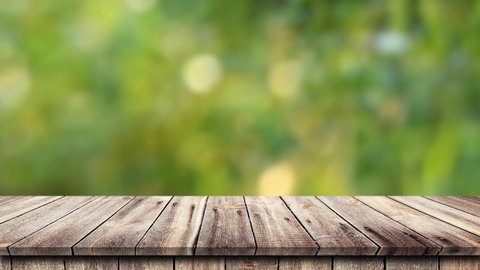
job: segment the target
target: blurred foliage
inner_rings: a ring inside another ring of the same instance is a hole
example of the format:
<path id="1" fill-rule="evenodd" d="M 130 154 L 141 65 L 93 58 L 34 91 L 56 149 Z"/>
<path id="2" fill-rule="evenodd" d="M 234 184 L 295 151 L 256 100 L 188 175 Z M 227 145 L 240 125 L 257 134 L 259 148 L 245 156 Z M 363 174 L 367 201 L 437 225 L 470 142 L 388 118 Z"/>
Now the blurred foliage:
<path id="1" fill-rule="evenodd" d="M 300 194 L 480 194 L 480 2 L 427 0 L 355 1 L 281 0 L 250 1 L 200 0 L 131 0 L 63 1 L 0 0 L 0 194 Z"/>

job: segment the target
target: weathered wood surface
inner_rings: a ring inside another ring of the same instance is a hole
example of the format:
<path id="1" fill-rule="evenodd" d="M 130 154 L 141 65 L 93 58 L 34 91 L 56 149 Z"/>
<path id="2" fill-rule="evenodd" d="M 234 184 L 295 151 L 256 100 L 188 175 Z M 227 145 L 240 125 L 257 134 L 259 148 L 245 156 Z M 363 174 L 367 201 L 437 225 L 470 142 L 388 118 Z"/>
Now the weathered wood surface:
<path id="1" fill-rule="evenodd" d="M 318 249 L 318 246 L 279 197 L 252 197 L 248 196 L 245 199 L 256 241 L 257 247 L 256 255 L 315 255 Z"/>
<path id="2" fill-rule="evenodd" d="M 127 205 L 115 214 L 107 221 L 81 241 L 72 248 L 75 255 L 135 255 L 135 246 L 145 234 L 167 204 L 171 197 L 138 197 L 129 202 Z"/>
<path id="3" fill-rule="evenodd" d="M 277 270 L 351 270 L 355 269 L 362 270 L 384 269 L 391 270 L 402 269 L 411 270 L 415 269 L 462 270 L 480 270 L 480 257 L 467 257 L 457 256 L 453 257 L 443 256 L 415 256 L 409 257 L 397 256 L 393 257 L 365 256 L 329 257 L 325 256 L 293 257 L 275 257 L 271 256 L 261 257 L 244 257 L 236 256 L 232 257 L 212 256 L 208 257 L 198 256 L 178 257 L 152 256 L 148 257 L 140 256 L 128 256 L 114 257 L 110 256 L 66 257 L 37 256 L 39 257 L 6 257 L 6 261 L 1 260 L 5 258 L 0 257 L 0 270 L 20 270 L 53 269 L 58 270 L 101 269 L 128 270 L 132 269 L 147 270 L 227 270 L 242 269 Z"/>
<path id="4" fill-rule="evenodd" d="M 350 223 L 380 246 L 380 249 L 377 254 L 382 255 L 435 255 L 439 252 L 440 247 L 412 230 L 400 224 L 380 213 L 372 209 L 356 199 L 351 197 L 319 197 L 319 199 Z"/>
<path id="5" fill-rule="evenodd" d="M 441 255 L 480 255 L 480 236 L 471 233 L 449 224 L 434 217 L 425 214 L 415 209 L 405 205 L 387 197 L 358 197 L 359 200 L 394 220 L 412 229 L 442 246 Z"/>
<path id="6" fill-rule="evenodd" d="M 198 241 L 196 247 L 196 255 L 254 255 L 256 247 L 253 233 L 243 197 L 239 196 L 233 197 L 210 197 L 205 211 L 204 220 L 200 232 Z"/>
<path id="7" fill-rule="evenodd" d="M 459 255 L 463 256 L 480 255 L 480 218 L 477 214 L 480 204 L 480 197 L 383 197 L 206 197 L 163 196 L 159 197 L 59 197 L 44 196 L 34 197 L 22 196 L 16 197 L 2 196 L 0 200 L 0 256 L 153 256 L 157 255 L 170 256 L 352 256 L 407 256 L 412 255 L 435 256 Z"/>

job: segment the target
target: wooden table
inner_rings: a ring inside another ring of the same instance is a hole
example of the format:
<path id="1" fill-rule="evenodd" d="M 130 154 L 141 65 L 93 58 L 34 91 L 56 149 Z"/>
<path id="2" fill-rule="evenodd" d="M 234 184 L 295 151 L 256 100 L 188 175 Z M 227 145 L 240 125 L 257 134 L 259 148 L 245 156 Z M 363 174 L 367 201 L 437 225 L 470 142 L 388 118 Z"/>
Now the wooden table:
<path id="1" fill-rule="evenodd" d="M 109 196 L 34 196 L 0 196 L 0 269 L 290 269 L 480 269 L 480 197 L 457 197 L 453 196 L 433 197 L 251 197 L 213 197 L 159 196 L 155 197 Z"/>

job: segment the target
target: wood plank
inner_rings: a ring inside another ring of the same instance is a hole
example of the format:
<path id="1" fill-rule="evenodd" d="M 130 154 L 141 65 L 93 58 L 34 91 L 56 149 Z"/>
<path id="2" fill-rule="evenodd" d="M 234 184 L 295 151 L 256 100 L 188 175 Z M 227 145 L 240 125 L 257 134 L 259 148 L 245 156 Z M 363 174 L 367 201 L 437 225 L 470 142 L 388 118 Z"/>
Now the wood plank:
<path id="1" fill-rule="evenodd" d="M 371 239 L 381 248 L 376 255 L 435 255 L 439 252 L 440 247 L 417 233 L 365 205 L 356 199 L 351 197 L 317 197 L 323 202 L 346 220 Z"/>
<path id="2" fill-rule="evenodd" d="M 397 201 L 429 215 L 465 230 L 477 235 L 480 235 L 480 217 L 475 216 L 467 213 L 427 199 L 422 197 L 408 197 L 392 196 L 391 198 Z"/>
<path id="3" fill-rule="evenodd" d="M 317 243 L 320 248 L 317 255 L 375 255 L 379 247 L 355 228 L 349 224 L 315 197 L 283 197 L 285 202 L 294 214 L 300 221 Z"/>
<path id="4" fill-rule="evenodd" d="M 0 205 L 2 205 L 15 201 L 21 200 L 26 198 L 26 196 L 0 196 Z"/>
<path id="5" fill-rule="evenodd" d="M 193 197 L 174 197 L 167 206 L 159 217 L 148 231 L 145 236 L 136 247 L 136 255 L 193 255 L 196 242 L 202 221 L 207 199 L 206 197 L 191 196 Z"/>
<path id="6" fill-rule="evenodd" d="M 65 257 L 65 269 L 68 270 L 107 270 L 118 269 L 119 265 L 118 264 L 118 257 Z"/>
<path id="7" fill-rule="evenodd" d="M 332 270 L 332 257 L 279 257 L 279 270 Z"/>
<path id="8" fill-rule="evenodd" d="M 200 255 L 254 255 L 256 246 L 245 203 L 243 197 L 239 196 L 233 197 L 210 197 L 207 204 L 199 236 L 195 254 Z"/>
<path id="9" fill-rule="evenodd" d="M 73 251 L 75 255 L 135 255 L 135 247 L 165 207 L 171 198 L 171 196 L 156 196 L 154 197 L 137 197 L 131 201 L 124 207 L 89 235 L 73 247 Z"/>
<path id="10" fill-rule="evenodd" d="M 386 197 L 370 197 L 356 197 L 360 200 L 371 207 L 419 233 L 442 246 L 442 249 L 439 255 L 480 255 L 480 237 L 453 226 L 449 224 L 420 212 L 419 211 Z"/>
<path id="11" fill-rule="evenodd" d="M 225 257 L 175 257 L 175 270 L 225 270 Z"/>
<path id="12" fill-rule="evenodd" d="M 426 198 L 449 206 L 466 212 L 472 214 L 476 216 L 480 216 L 480 203 L 470 200 L 466 197 L 446 196 L 428 196 Z"/>
<path id="13" fill-rule="evenodd" d="M 333 257 L 333 269 L 336 270 L 384 270 L 384 259 L 381 257 L 355 257 Z"/>
<path id="14" fill-rule="evenodd" d="M 141 257 L 135 256 L 137 257 L 120 257 L 119 266 L 119 270 L 174 270 L 174 261 L 173 257 Z"/>
<path id="15" fill-rule="evenodd" d="M 5 204 L 0 207 L 0 223 L 2 223 L 16 217 L 21 215 L 41 206 L 61 198 L 61 196 L 34 196 L 32 197 L 26 197 L 22 199 L 17 199 Z"/>
<path id="16" fill-rule="evenodd" d="M 1 256 L 0 257 L 0 270 L 11 270 L 11 257 Z"/>
<path id="17" fill-rule="evenodd" d="M 466 270 L 479 270 L 480 268 L 480 257 L 476 256 L 478 257 L 441 257 L 439 258 L 440 262 L 440 269 L 443 270 L 459 270 L 457 269 Z"/>
<path id="18" fill-rule="evenodd" d="M 438 270 L 438 257 L 386 257 L 386 270 L 416 270 L 420 269 L 425 270 Z"/>
<path id="19" fill-rule="evenodd" d="M 132 199 L 132 197 L 122 196 L 124 197 L 109 197 L 104 196 L 96 198 L 91 202 L 74 212 L 62 218 L 11 246 L 9 248 L 10 254 L 15 255 L 72 255 L 72 247 L 89 233 L 101 224 L 122 207 Z"/>
<path id="20" fill-rule="evenodd" d="M 64 269 L 64 259 L 61 257 L 12 257 L 12 270 L 57 270 Z"/>
<path id="21" fill-rule="evenodd" d="M 65 197 L 52 202 L 18 217 L 10 220 L 1 224 L 0 225 L 0 256 L 10 255 L 9 254 L 7 247 L 37 231 L 77 209 L 92 200 L 94 197 L 81 196 L 83 197 Z"/>
<path id="22" fill-rule="evenodd" d="M 256 269 L 260 270 L 278 270 L 278 259 L 275 257 L 226 257 L 225 268 L 227 270 L 234 270 L 238 269 L 245 270 L 252 270 Z"/>
<path id="23" fill-rule="evenodd" d="M 257 245 L 256 255 L 315 255 L 319 247 L 297 220 L 282 200 L 278 197 L 255 197 L 249 196 L 245 198 Z"/>

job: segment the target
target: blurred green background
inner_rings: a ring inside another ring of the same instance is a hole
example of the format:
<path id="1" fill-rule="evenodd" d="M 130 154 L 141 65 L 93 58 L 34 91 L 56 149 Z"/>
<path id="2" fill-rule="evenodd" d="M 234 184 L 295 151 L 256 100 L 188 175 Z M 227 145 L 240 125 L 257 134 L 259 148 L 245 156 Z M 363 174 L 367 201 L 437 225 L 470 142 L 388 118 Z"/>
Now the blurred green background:
<path id="1" fill-rule="evenodd" d="M 410 194 L 480 194 L 480 1 L 414 1 L 416 0 L 366 1 L 270 0 L 257 1 L 193 0 L 107 0 L 89 1 L 67 0 L 0 0 L 0 194 L 276 194 Z"/>

